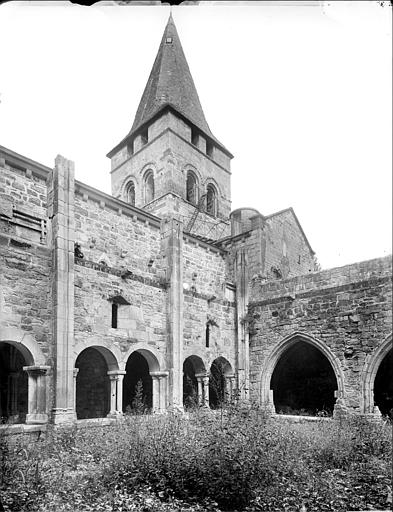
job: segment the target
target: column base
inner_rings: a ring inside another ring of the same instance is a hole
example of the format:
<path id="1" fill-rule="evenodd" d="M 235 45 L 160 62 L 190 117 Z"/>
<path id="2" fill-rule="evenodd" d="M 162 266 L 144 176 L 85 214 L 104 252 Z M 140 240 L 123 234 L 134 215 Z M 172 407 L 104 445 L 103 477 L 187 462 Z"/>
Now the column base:
<path id="1" fill-rule="evenodd" d="M 106 417 L 110 419 L 121 420 L 124 418 L 124 413 L 119 411 L 117 411 L 113 413 L 108 413 Z"/>
<path id="2" fill-rule="evenodd" d="M 28 413 L 26 416 L 26 424 L 44 424 L 48 423 L 48 415 L 45 413 Z"/>
<path id="3" fill-rule="evenodd" d="M 58 424 L 62 425 L 75 423 L 77 420 L 76 412 L 72 409 L 69 409 L 57 408 L 52 410 L 52 415 L 53 423 L 57 425 Z"/>

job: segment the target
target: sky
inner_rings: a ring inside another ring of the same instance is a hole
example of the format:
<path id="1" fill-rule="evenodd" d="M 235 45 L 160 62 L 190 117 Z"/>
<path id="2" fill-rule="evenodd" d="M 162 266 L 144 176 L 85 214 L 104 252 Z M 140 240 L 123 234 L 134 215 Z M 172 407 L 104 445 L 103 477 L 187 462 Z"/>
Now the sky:
<path id="1" fill-rule="evenodd" d="M 172 6 L 172 13 L 207 120 L 213 133 L 232 153 L 232 209 L 251 206 L 266 215 L 292 206 L 322 267 L 329 268 L 391 254 L 392 207 L 392 12 L 387 3 L 360 1 L 333 1 L 326 2 L 257 2 L 201 2 L 197 5 Z M 11 2 L 0 5 L 0 144 L 52 168 L 57 153 L 74 160 L 77 179 L 110 194 L 110 162 L 106 155 L 129 131 L 158 49 L 170 10 L 169 5 L 127 6 L 101 2 L 89 7 L 63 2 Z"/>

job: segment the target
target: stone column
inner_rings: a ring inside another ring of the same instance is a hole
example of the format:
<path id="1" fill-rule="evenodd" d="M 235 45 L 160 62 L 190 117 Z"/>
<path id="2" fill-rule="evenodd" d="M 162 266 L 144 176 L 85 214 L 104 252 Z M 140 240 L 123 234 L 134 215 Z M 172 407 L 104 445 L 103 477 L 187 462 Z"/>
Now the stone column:
<path id="1" fill-rule="evenodd" d="M 49 366 L 26 366 L 22 369 L 28 373 L 28 412 L 26 416 L 26 424 L 40 424 L 47 423 L 48 419 L 46 397 L 46 386 L 47 388 L 46 377 L 47 373 L 50 368 Z"/>
<path id="2" fill-rule="evenodd" d="M 107 417 L 116 417 L 122 414 L 122 408 L 123 386 L 123 378 L 127 371 L 121 370 L 112 370 L 107 372 L 110 380 L 110 410 Z"/>
<path id="3" fill-rule="evenodd" d="M 150 374 L 152 378 L 152 412 L 155 413 L 159 412 L 159 400 L 160 380 L 160 376 L 151 374 L 150 372 Z"/>
<path id="4" fill-rule="evenodd" d="M 208 376 L 204 376 L 203 379 L 203 386 L 202 405 L 204 407 L 209 407 L 209 378 Z"/>
<path id="5" fill-rule="evenodd" d="M 162 251 L 166 259 L 167 307 L 167 329 L 168 333 L 167 350 L 167 367 L 169 372 L 168 379 L 168 394 L 169 408 L 173 410 L 183 410 L 183 311 L 183 227 L 181 222 L 175 219 L 164 219 L 161 224 L 161 235 Z"/>
<path id="6" fill-rule="evenodd" d="M 199 374 L 195 374 L 195 377 L 197 381 L 197 387 L 198 385 L 197 392 L 197 400 L 198 406 L 204 405 L 203 404 L 203 378 L 207 375 L 204 373 L 200 374 L 199 372 Z"/>
<path id="7" fill-rule="evenodd" d="M 234 386 L 235 379 L 235 375 L 226 375 L 225 378 L 225 382 L 227 398 L 228 402 L 231 402 L 233 398 Z"/>
<path id="8" fill-rule="evenodd" d="M 124 370 L 118 370 L 117 389 L 116 409 L 116 413 L 121 415 L 122 413 L 123 415 L 123 382 L 124 376 L 127 372 Z"/>
<path id="9" fill-rule="evenodd" d="M 248 271 L 248 260 L 246 252 L 243 248 L 236 253 L 235 267 L 236 295 L 237 336 L 236 345 L 237 372 L 238 378 L 238 387 L 242 399 L 249 399 L 249 337 L 247 317 L 248 305 L 248 282 L 249 278 Z"/>
<path id="10" fill-rule="evenodd" d="M 108 416 L 116 415 L 117 395 L 117 386 L 118 376 L 116 375 L 110 375 L 108 371 L 110 382 L 110 410 Z"/>
<path id="11" fill-rule="evenodd" d="M 54 397 L 53 420 L 55 424 L 68 422 L 76 420 L 74 404 L 74 378 L 73 373 L 74 365 L 73 356 L 74 334 L 74 244 L 75 240 L 74 231 L 74 163 L 59 155 L 55 159 L 55 168 L 49 177 L 48 188 L 48 215 L 51 227 L 49 239 L 52 250 L 52 273 L 53 327 L 54 355 Z"/>
<path id="12" fill-rule="evenodd" d="M 74 368 L 73 371 L 73 382 L 74 400 L 74 405 L 75 415 L 77 418 L 76 409 L 76 400 L 77 382 L 77 376 L 79 372 L 79 368 Z"/>
<path id="13" fill-rule="evenodd" d="M 153 413 L 163 413 L 166 409 L 166 383 L 168 375 L 168 372 L 162 371 L 156 372 L 149 372 L 152 378 L 153 388 Z"/>

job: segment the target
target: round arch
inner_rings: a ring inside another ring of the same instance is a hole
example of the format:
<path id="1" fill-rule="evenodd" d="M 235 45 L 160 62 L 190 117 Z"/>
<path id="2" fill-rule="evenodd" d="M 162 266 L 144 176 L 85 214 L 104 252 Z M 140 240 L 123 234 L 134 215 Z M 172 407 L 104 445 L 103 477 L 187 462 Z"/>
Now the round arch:
<path id="1" fill-rule="evenodd" d="M 136 343 L 126 352 L 122 356 L 120 364 L 121 369 L 124 369 L 130 356 L 131 356 L 133 352 L 137 352 L 143 356 L 146 360 L 148 364 L 150 372 L 158 372 L 162 370 L 165 366 L 162 355 L 156 349 L 152 347 L 146 348 L 146 345 L 143 343 Z"/>
<path id="2" fill-rule="evenodd" d="M 261 403 L 267 405 L 270 409 L 274 409 L 272 394 L 270 388 L 271 379 L 275 368 L 280 359 L 289 348 L 300 341 L 308 343 L 319 350 L 326 357 L 330 364 L 336 377 L 337 387 L 337 398 L 345 398 L 344 376 L 339 359 L 333 353 L 326 344 L 314 337 L 306 333 L 300 332 L 295 332 L 286 337 L 277 344 L 267 358 L 260 373 L 260 397 Z"/>
<path id="3" fill-rule="evenodd" d="M 38 365 L 45 365 L 45 357 L 41 349 L 35 339 L 29 334 L 19 329 L 13 328 L 2 328 L 0 331 L 0 342 L 5 342 L 11 344 L 20 351 L 24 358 L 27 366 Z"/>
<path id="4" fill-rule="evenodd" d="M 200 356 L 193 354 L 185 358 L 183 362 L 183 405 L 185 409 L 191 409 L 204 404 L 207 393 L 204 393 L 204 383 L 207 377 L 206 365 Z"/>
<path id="5" fill-rule="evenodd" d="M 110 349 L 101 342 L 99 341 L 94 341 L 92 344 L 78 343 L 74 350 L 74 366 L 79 355 L 85 350 L 89 348 L 96 349 L 103 357 L 107 365 L 109 371 L 118 370 L 120 366 L 119 363 L 121 356 L 119 350 L 114 345 Z"/>
<path id="6" fill-rule="evenodd" d="M 209 404 L 212 409 L 216 409 L 221 407 L 231 398 L 232 392 L 232 386 L 229 382 L 229 378 L 234 378 L 232 366 L 224 356 L 219 356 L 211 363 L 209 375 Z"/>
<path id="7" fill-rule="evenodd" d="M 190 355 L 184 359 L 184 362 L 189 361 L 191 364 L 194 370 L 195 374 L 199 374 L 206 373 L 206 366 L 203 360 L 200 356 L 196 355 Z"/>
<path id="8" fill-rule="evenodd" d="M 392 333 L 390 333 L 384 340 L 379 347 L 378 347 L 370 354 L 366 357 L 362 373 L 362 377 L 361 412 L 365 414 L 374 413 L 374 383 L 380 365 L 384 358 L 392 348 Z"/>

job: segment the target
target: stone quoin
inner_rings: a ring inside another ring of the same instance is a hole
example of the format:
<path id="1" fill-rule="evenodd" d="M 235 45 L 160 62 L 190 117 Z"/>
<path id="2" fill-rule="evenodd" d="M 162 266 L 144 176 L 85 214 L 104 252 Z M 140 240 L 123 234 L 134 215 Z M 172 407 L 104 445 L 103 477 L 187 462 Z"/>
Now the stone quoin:
<path id="1" fill-rule="evenodd" d="M 272 413 L 338 416 L 360 413 L 374 418 L 392 413 L 393 399 L 391 312 L 391 258 L 387 257 L 322 271 L 292 207 L 266 216 L 251 207 L 231 211 L 231 152 L 214 136 L 207 123 L 172 17 L 170 17 L 130 131 L 110 152 L 112 195 L 106 194 L 74 179 L 74 163 L 58 155 L 53 170 L 0 145 L 0 417 L 3 424 L 20 426 L 20 431 L 99 418 L 116 419 L 133 410 L 159 413 L 188 410 L 193 407 L 217 408 L 234 398 L 257 403 Z"/>

